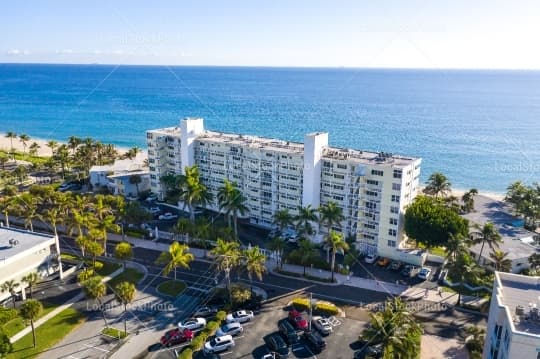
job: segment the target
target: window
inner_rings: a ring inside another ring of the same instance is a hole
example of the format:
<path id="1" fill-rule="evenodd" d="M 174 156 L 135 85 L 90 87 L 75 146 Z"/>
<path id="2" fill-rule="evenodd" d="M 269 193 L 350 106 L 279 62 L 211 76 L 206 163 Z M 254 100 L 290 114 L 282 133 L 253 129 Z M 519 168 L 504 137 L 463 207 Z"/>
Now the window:
<path id="1" fill-rule="evenodd" d="M 344 175 L 336 174 L 334 174 L 334 178 L 339 179 L 344 179 Z"/>
<path id="2" fill-rule="evenodd" d="M 365 204 L 367 208 L 371 209 L 375 209 L 377 208 L 376 203 L 370 202 L 366 202 L 366 204 Z"/>
<path id="3" fill-rule="evenodd" d="M 385 173 L 381 170 L 372 170 L 371 173 L 373 175 L 379 176 L 383 176 L 384 174 Z"/>
<path id="4" fill-rule="evenodd" d="M 366 191 L 366 195 L 371 196 L 377 197 L 377 192 L 371 191 Z"/>
<path id="5" fill-rule="evenodd" d="M 337 164 L 337 168 L 342 169 L 347 169 L 347 165 L 341 164 Z"/>
<path id="6" fill-rule="evenodd" d="M 366 182 L 367 184 L 372 185 L 378 186 L 379 182 L 375 180 L 369 180 L 369 178 Z"/>
<path id="7" fill-rule="evenodd" d="M 391 201 L 394 202 L 395 202 L 399 203 L 400 199 L 400 196 L 398 195 L 392 195 L 391 197 Z"/>
<path id="8" fill-rule="evenodd" d="M 393 177 L 395 178 L 399 178 L 399 180 L 402 176 L 402 171 L 400 168 L 399 170 L 397 169 L 393 171 Z"/>
<path id="9" fill-rule="evenodd" d="M 396 241 L 394 240 L 388 240 L 387 243 L 388 246 L 391 247 L 396 247 Z"/>
<path id="10" fill-rule="evenodd" d="M 388 233 L 390 236 L 394 236 L 394 238 L 397 234 L 397 231 L 394 229 L 390 229 L 389 228 Z"/>
<path id="11" fill-rule="evenodd" d="M 394 214 L 400 213 L 399 212 L 399 207 L 393 206 L 390 207 L 390 212 Z"/>
<path id="12" fill-rule="evenodd" d="M 344 188 L 343 186 L 339 185 L 334 185 L 333 188 L 339 190 L 343 190 Z"/>
<path id="13" fill-rule="evenodd" d="M 397 183 L 393 183 L 392 186 L 392 190 L 397 190 L 397 191 L 401 190 L 401 184 Z"/>
<path id="14" fill-rule="evenodd" d="M 365 223 L 364 226 L 365 228 L 372 229 L 374 230 L 376 227 L 375 225 L 371 224 L 369 224 Z"/>
<path id="15" fill-rule="evenodd" d="M 343 201 L 343 196 L 334 195 L 333 198 L 335 200 L 339 201 Z"/>
<path id="16" fill-rule="evenodd" d="M 392 225 L 397 225 L 398 223 L 398 219 L 396 218 L 390 218 L 389 220 L 389 224 Z"/>

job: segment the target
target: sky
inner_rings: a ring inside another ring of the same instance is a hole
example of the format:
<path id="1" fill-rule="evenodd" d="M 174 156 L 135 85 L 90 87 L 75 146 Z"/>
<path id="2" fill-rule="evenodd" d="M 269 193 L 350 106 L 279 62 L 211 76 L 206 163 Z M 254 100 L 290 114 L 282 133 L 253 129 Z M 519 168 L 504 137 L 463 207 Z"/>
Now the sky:
<path id="1" fill-rule="evenodd" d="M 51 0 L 47 1 L 5 1 L 0 1 L 0 63 L 76 63 L 186 65 L 338 67 L 540 69 L 540 1 L 459 0 L 451 1 L 426 0 L 366 1 L 277 0 L 257 1 L 224 0 L 178 1 L 97 0 L 93 1 Z"/>

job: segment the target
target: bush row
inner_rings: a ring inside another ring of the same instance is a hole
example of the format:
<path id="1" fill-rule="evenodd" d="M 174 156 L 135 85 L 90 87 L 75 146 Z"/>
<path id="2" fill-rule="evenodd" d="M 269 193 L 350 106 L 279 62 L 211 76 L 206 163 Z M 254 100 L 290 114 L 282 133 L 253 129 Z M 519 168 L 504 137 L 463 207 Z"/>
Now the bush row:
<path id="1" fill-rule="evenodd" d="M 206 342 L 210 336 L 214 335 L 217 330 L 220 326 L 223 320 L 225 320 L 226 316 L 227 315 L 225 311 L 218 311 L 216 314 L 216 320 L 208 322 L 203 330 L 197 334 L 191 342 L 190 346 L 181 352 L 177 359 L 191 359 L 194 352 L 201 350 Z"/>
<path id="2" fill-rule="evenodd" d="M 0 326 L 14 319 L 18 316 L 18 311 L 12 308 L 8 308 L 0 307 Z"/>
<path id="3" fill-rule="evenodd" d="M 325 316 L 329 316 L 338 315 L 339 311 L 338 307 L 332 303 L 328 302 L 319 302 L 314 305 L 313 309 L 314 313 Z M 293 307 L 299 311 L 306 311 L 310 309 L 310 305 L 309 299 L 305 298 L 297 297 L 292 300 Z"/>

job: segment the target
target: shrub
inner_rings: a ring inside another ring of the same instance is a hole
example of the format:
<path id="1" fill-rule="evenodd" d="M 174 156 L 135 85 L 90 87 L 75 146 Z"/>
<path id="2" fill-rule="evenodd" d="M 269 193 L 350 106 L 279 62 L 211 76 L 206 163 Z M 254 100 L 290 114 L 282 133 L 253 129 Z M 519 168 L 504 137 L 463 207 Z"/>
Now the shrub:
<path id="1" fill-rule="evenodd" d="M 215 333 L 219 327 L 219 323 L 215 321 L 211 321 L 207 323 L 205 330 L 207 333 L 208 337 L 209 337 L 215 334 Z"/>
<path id="2" fill-rule="evenodd" d="M 316 304 L 314 310 L 318 313 L 322 315 L 327 315 L 329 316 L 338 314 L 339 310 L 338 309 L 334 304 L 330 303 L 321 302 Z"/>
<path id="3" fill-rule="evenodd" d="M 0 307 L 0 326 L 8 322 L 17 317 L 18 313 L 16 309 L 10 308 L 6 308 Z"/>
<path id="4" fill-rule="evenodd" d="M 177 359 L 192 359 L 193 353 L 193 351 L 190 347 L 186 348 L 178 355 Z"/>
<path id="5" fill-rule="evenodd" d="M 7 354 L 12 352 L 13 348 L 13 346 L 10 341 L 8 337 L 4 332 L 0 331 L 0 358 L 2 358 Z"/>
<path id="6" fill-rule="evenodd" d="M 102 262 L 96 261 L 94 266 L 93 267 L 94 270 L 97 271 L 101 270 L 103 268 L 104 264 Z"/>
<path id="7" fill-rule="evenodd" d="M 216 321 L 220 322 L 220 323 L 224 320 L 225 320 L 227 313 L 225 311 L 221 310 L 216 313 Z"/>
<path id="8" fill-rule="evenodd" d="M 310 302 L 309 299 L 303 298 L 295 298 L 292 300 L 292 304 L 296 310 L 300 311 L 304 311 L 308 310 L 310 306 Z"/>
<path id="9" fill-rule="evenodd" d="M 207 333 L 206 333 L 203 331 L 202 330 L 192 341 L 190 347 L 193 350 L 191 351 L 196 351 L 201 350 L 208 337 Z"/>

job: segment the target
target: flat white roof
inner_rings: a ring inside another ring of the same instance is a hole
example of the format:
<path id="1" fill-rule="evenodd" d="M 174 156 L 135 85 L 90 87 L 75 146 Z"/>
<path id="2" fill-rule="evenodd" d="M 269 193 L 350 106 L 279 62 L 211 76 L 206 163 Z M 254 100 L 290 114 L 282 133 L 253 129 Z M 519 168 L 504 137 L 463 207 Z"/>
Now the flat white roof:
<path id="1" fill-rule="evenodd" d="M 12 258 L 24 252 L 32 249 L 41 247 L 54 241 L 54 236 L 45 234 L 10 228 L 0 227 L 0 267 Z"/>

